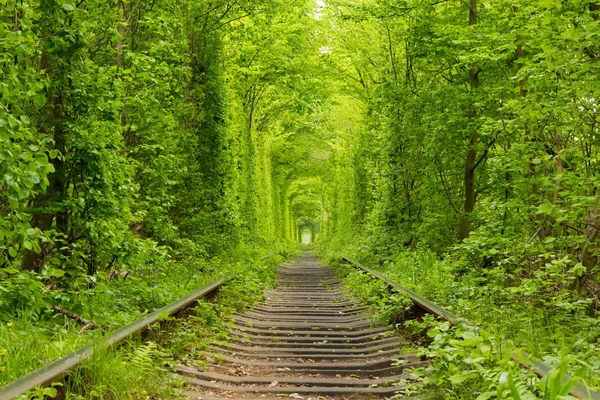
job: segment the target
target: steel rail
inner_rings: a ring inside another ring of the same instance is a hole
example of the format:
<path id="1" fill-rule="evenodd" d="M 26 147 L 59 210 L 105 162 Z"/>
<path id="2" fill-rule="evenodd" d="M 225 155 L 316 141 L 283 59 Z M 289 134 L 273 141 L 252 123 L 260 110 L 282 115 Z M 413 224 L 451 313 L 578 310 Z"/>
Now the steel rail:
<path id="1" fill-rule="evenodd" d="M 8 400 L 25 393 L 40 386 L 46 386 L 68 374 L 68 372 L 94 355 L 94 347 L 100 343 L 109 348 L 146 329 L 150 326 L 159 321 L 166 315 L 170 316 L 186 308 L 199 299 L 215 293 L 227 280 L 222 278 L 168 305 L 158 309 L 135 321 L 116 330 L 104 341 L 90 344 L 79 349 L 0 388 L 0 400 Z"/>
<path id="2" fill-rule="evenodd" d="M 391 288 L 408 295 L 416 306 L 431 314 L 446 320 L 454 324 L 461 322 L 478 329 L 480 328 L 471 322 L 456 315 L 397 283 L 387 278 L 380 273 L 369 268 L 347 257 L 342 255 L 341 259 L 362 271 L 371 275 L 384 282 Z M 539 360 L 532 358 L 526 351 L 519 350 L 521 357 L 516 354 L 512 354 L 512 358 L 520 363 L 523 367 L 530 367 L 524 362 L 523 357 L 530 359 L 533 369 L 536 375 L 541 378 L 550 373 L 555 367 Z M 570 393 L 573 396 L 580 399 L 600 400 L 600 392 L 595 391 L 587 388 L 578 381 Z"/>

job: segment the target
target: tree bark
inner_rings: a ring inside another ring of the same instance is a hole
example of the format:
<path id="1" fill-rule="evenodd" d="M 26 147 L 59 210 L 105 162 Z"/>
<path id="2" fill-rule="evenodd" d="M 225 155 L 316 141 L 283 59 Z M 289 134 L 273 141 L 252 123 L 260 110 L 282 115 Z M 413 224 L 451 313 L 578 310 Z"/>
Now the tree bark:
<path id="1" fill-rule="evenodd" d="M 52 162 L 55 171 L 48 176 L 49 184 L 45 192 L 38 195 L 34 198 L 31 205 L 33 212 L 31 226 L 42 231 L 48 230 L 52 227 L 56 214 L 60 217 L 59 231 L 63 233 L 67 230 L 64 212 L 51 211 L 51 205 L 62 198 L 64 194 L 65 168 L 62 157 L 55 157 Z M 42 111 L 42 116 L 40 132 L 45 135 L 52 137 L 55 143 L 55 148 L 64 154 L 65 150 L 64 114 L 63 103 L 59 89 L 50 86 L 50 93 L 48 101 Z M 48 245 L 41 244 L 41 252 L 37 253 L 33 250 L 26 250 L 21 263 L 21 269 L 39 272 L 43 268 L 45 256 L 48 250 Z M 53 67 L 53 56 L 45 51 L 41 58 L 40 67 L 44 72 L 51 82 L 54 74 Z"/>
<path id="2" fill-rule="evenodd" d="M 585 233 L 585 241 L 579 253 L 579 260 L 585 268 L 585 272 L 575 280 L 575 289 L 579 294 L 584 287 L 587 280 L 594 275 L 595 275 L 594 270 L 598 263 L 598 257 L 594 253 L 596 243 L 600 233 L 599 223 L 600 223 L 598 204 L 599 198 L 598 198 L 592 210 L 588 215 L 587 221 L 587 225 Z"/>
<path id="3" fill-rule="evenodd" d="M 478 129 L 474 126 L 469 143 L 468 151 L 465 162 L 464 189 L 465 189 L 464 214 L 460 229 L 460 240 L 468 238 L 470 234 L 471 226 L 470 216 L 474 208 L 476 199 L 475 184 L 476 157 L 477 157 L 476 147 L 478 140 Z M 474 125 L 474 121 L 476 117 L 476 112 L 473 97 L 475 91 L 479 85 L 478 75 L 479 71 L 476 65 L 473 64 L 469 72 L 470 86 L 470 101 L 468 115 L 469 121 Z M 469 25 L 473 26 L 477 24 L 477 0 L 470 0 L 469 19 Z"/>
<path id="4" fill-rule="evenodd" d="M 121 21 L 118 26 L 118 32 L 119 38 L 117 42 L 117 55 L 115 60 L 115 64 L 117 67 L 117 72 L 121 68 L 123 60 L 124 54 L 124 40 L 125 36 L 126 14 L 125 3 L 121 0 L 118 3 L 119 12 L 121 13 Z"/>

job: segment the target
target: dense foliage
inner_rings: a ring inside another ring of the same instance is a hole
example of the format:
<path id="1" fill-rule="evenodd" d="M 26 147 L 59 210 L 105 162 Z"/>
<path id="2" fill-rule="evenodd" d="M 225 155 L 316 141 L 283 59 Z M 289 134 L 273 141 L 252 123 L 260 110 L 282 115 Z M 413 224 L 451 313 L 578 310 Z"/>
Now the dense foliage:
<path id="1" fill-rule="evenodd" d="M 105 324 L 118 325 L 226 271 L 243 269 L 241 262 L 287 242 L 319 242 L 325 252 L 347 252 L 379 268 L 388 275 L 535 354 L 558 364 L 561 352 L 589 362 L 584 378 L 598 386 L 600 322 L 598 172 L 598 129 L 600 1 L 508 0 L 398 0 L 262 1 L 122 0 L 104 1 L 0 0 L 0 322 L 0 370 L 12 356 L 8 347 L 17 326 L 19 332 L 45 331 L 49 343 L 54 334 L 71 336 L 77 329 L 52 310 L 56 304 Z M 23 365 L 11 378 L 32 367 Z"/>
<path id="2" fill-rule="evenodd" d="M 393 0 L 389 1 L 329 1 L 323 12 L 326 28 L 325 62 L 338 75 L 336 96 L 326 118 L 330 147 L 329 171 L 324 192 L 321 237 L 331 250 L 347 252 L 446 306 L 555 364 L 563 351 L 588 365 L 586 378 L 598 385 L 600 284 L 598 199 L 598 115 L 600 4 L 596 1 L 429 1 Z M 482 376 L 477 372 L 462 370 L 465 375 Z"/>
<path id="3" fill-rule="evenodd" d="M 110 1 L 2 0 L 0 4 L 0 329 L 0 371 L 5 370 L 0 382 L 6 382 L 88 340 L 92 331 L 78 337 L 79 324 L 55 312 L 57 306 L 90 319 L 105 330 L 131 320 L 220 276 L 239 273 L 248 260 L 279 250 L 285 235 L 292 236 L 291 217 L 283 212 L 286 176 L 273 174 L 273 151 L 286 145 L 286 137 L 311 129 L 309 119 L 320 97 L 316 81 L 310 74 L 319 51 L 311 44 L 312 4 L 271 0 L 261 2 L 159 1 L 123 0 Z"/>

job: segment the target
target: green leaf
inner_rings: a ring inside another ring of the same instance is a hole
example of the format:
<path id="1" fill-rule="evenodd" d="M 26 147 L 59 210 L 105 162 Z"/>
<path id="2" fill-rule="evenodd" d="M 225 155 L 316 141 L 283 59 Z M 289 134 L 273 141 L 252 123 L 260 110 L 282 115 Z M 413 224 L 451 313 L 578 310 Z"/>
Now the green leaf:
<path id="1" fill-rule="evenodd" d="M 39 184 L 40 183 L 40 179 L 38 174 L 36 173 L 32 173 L 30 176 L 31 181 L 35 184 Z"/>
<path id="2" fill-rule="evenodd" d="M 50 268 L 49 267 L 46 273 L 48 277 L 61 277 L 65 275 L 65 271 L 60 269 Z"/>
<path id="3" fill-rule="evenodd" d="M 470 331 L 465 331 L 460 334 L 461 337 L 465 339 L 470 339 L 474 337 L 475 337 L 475 333 Z"/>
<path id="4" fill-rule="evenodd" d="M 521 400 L 521 396 L 519 391 L 516 385 L 513 380 L 512 376 L 509 372 L 508 377 L 508 384 L 512 395 L 514 400 Z"/>
<path id="5" fill-rule="evenodd" d="M 40 155 L 36 156 L 36 161 L 42 166 L 47 166 L 49 163 L 48 158 L 44 155 Z"/>
<path id="6" fill-rule="evenodd" d="M 33 98 L 35 104 L 39 107 L 43 107 L 46 103 L 46 97 L 42 95 L 35 95 Z"/>
<path id="7" fill-rule="evenodd" d="M 462 383 L 467 380 L 468 380 L 470 376 L 467 374 L 455 374 L 457 375 L 453 375 L 448 378 L 451 383 L 453 384 L 457 384 Z"/>
<path id="8" fill-rule="evenodd" d="M 492 347 L 490 342 L 484 342 L 479 345 L 479 348 L 483 354 L 489 353 L 490 352 Z"/>
<path id="9" fill-rule="evenodd" d="M 552 204 L 548 203 L 541 203 L 538 208 L 540 213 L 547 215 L 548 215 L 552 214 L 553 210 L 553 208 Z"/>

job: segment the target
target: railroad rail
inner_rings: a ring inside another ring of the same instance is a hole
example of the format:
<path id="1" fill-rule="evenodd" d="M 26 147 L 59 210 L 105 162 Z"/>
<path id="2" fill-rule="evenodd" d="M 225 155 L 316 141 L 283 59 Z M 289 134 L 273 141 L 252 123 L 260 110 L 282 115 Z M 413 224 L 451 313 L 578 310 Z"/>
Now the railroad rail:
<path id="1" fill-rule="evenodd" d="M 74 368 L 92 357 L 94 353 L 94 345 L 90 344 L 71 353 L 0 388 L 0 400 L 8 400 L 28 392 L 38 387 L 48 386 L 53 382 L 60 380 Z M 117 345 L 135 334 L 143 331 L 160 320 L 166 315 L 173 315 L 185 309 L 200 299 L 212 296 L 225 283 L 227 279 L 219 279 L 188 295 L 164 307 L 158 309 L 137 320 L 114 331 L 106 340 L 106 346 L 111 347 Z"/>
<path id="2" fill-rule="evenodd" d="M 391 289 L 408 295 L 416 308 L 417 314 L 422 313 L 428 313 L 454 324 L 461 322 L 478 329 L 477 325 L 469 321 L 454 314 L 440 306 L 426 299 L 412 291 L 393 281 L 378 272 L 363 265 L 346 256 L 342 255 L 340 259 L 354 267 L 378 279 L 383 282 Z M 550 373 L 555 367 L 532 357 L 524 351 L 519 350 L 520 355 L 530 360 L 533 371 L 541 378 Z M 585 399 L 600 400 L 600 392 L 585 388 L 579 381 L 569 394 L 580 399 Z M 513 354 L 512 358 L 521 363 L 522 367 L 529 367 L 523 360 L 523 359 L 515 354 Z"/>

